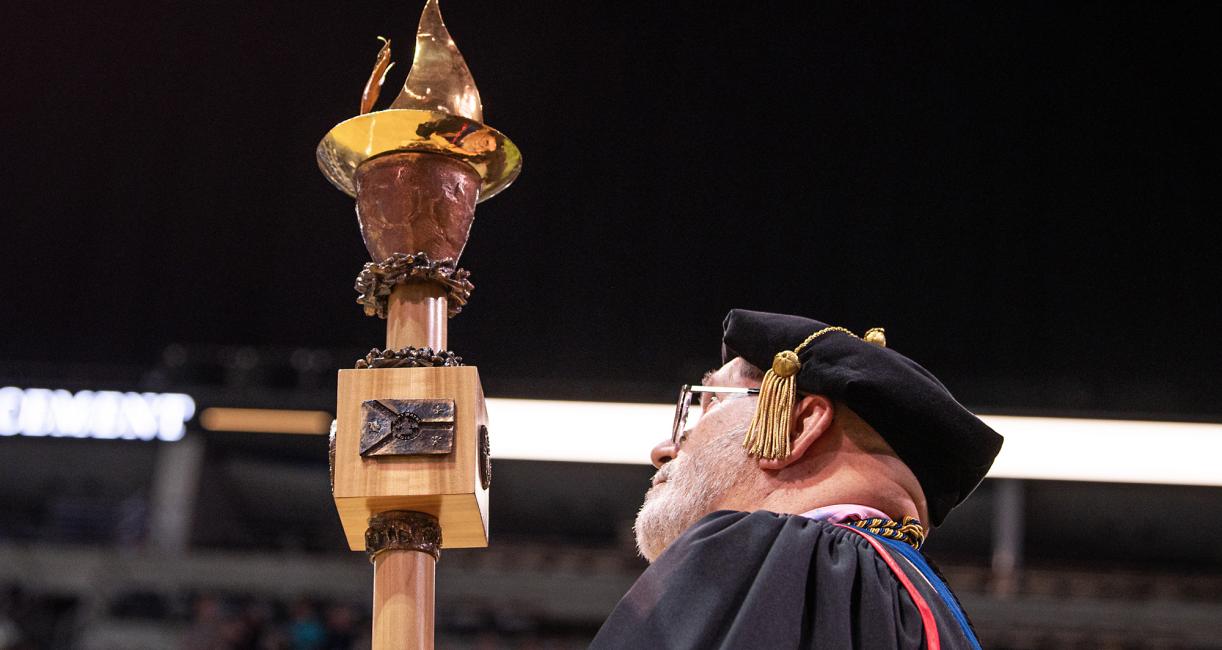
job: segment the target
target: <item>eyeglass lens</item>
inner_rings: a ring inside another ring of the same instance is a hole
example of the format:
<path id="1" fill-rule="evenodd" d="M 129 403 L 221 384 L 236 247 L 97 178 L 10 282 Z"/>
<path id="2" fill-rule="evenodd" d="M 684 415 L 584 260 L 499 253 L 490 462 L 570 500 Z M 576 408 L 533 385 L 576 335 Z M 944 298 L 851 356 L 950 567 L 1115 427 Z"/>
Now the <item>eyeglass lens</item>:
<path id="1" fill-rule="evenodd" d="M 692 391 L 690 386 L 683 386 L 676 407 L 676 413 L 672 433 L 671 443 L 676 446 L 680 445 L 684 437 L 684 432 L 698 422 L 703 411 L 702 402 L 703 393 L 696 393 Z"/>

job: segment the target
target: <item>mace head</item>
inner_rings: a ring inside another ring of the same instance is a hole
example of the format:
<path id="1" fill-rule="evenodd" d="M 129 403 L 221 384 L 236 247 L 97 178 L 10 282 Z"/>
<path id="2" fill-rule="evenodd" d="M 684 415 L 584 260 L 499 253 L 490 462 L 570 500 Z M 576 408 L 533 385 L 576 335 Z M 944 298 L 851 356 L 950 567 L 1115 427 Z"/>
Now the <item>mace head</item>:
<path id="1" fill-rule="evenodd" d="M 427 0 L 418 26 L 412 67 L 403 88 L 387 110 L 369 112 L 376 101 L 390 65 L 390 42 L 384 44 L 365 90 L 359 115 L 340 123 L 329 132 L 318 146 L 316 154 L 321 171 L 337 188 L 352 196 L 357 196 L 357 169 L 372 158 L 399 152 L 440 154 L 466 164 L 479 175 L 478 201 L 486 200 L 507 187 L 519 174 L 522 161 L 520 151 L 505 135 L 483 123 L 483 109 L 480 95 L 467 65 L 444 24 L 437 0 Z"/>

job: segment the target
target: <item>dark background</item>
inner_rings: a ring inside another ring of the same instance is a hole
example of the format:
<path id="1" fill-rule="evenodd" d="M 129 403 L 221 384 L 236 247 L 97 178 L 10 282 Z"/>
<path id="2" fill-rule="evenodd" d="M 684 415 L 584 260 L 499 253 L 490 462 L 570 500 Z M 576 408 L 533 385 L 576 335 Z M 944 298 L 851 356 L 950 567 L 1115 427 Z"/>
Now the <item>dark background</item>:
<path id="1" fill-rule="evenodd" d="M 856 329 L 885 325 L 890 345 L 925 364 L 977 412 L 1222 421 L 1217 120 L 1222 7 L 1216 3 L 674 3 L 497 2 L 442 0 L 446 20 L 482 91 L 486 120 L 523 149 L 525 168 L 515 185 L 480 208 L 463 261 L 478 289 L 449 329 L 452 348 L 479 369 L 488 396 L 664 402 L 718 361 L 721 318 L 732 306 L 795 313 Z M 397 44 L 382 108 L 405 79 L 421 0 L 326 3 L 193 2 L 5 3 L 0 14 L 0 373 L 0 386 L 188 392 L 207 405 L 333 409 L 335 372 L 384 341 L 384 322 L 362 316 L 352 282 L 366 259 L 351 201 L 318 173 L 313 149 L 330 127 L 354 114 L 383 34 Z M 278 610 L 262 633 L 277 633 L 303 596 L 368 614 L 368 566 L 346 547 L 328 492 L 325 437 L 205 431 L 195 421 L 182 444 L 13 437 L 0 440 L 0 632 L 7 615 L 39 649 L 92 647 L 117 622 L 169 639 L 220 627 L 200 614 L 211 591 L 235 613 L 244 601 Z M 986 647 L 1214 648 L 1222 631 L 1222 488 L 988 479 L 927 545 L 972 615 Z M 582 647 L 641 569 L 629 530 L 652 468 L 639 466 L 495 460 L 488 550 L 447 550 L 439 579 L 439 647 Z M 167 565 L 146 521 L 124 515 L 132 504 L 158 514 L 155 477 L 189 449 L 201 449 L 187 548 Z M 135 596 L 160 605 L 135 617 L 120 605 Z M 165 584 L 146 594 L 152 564 Z M 262 584 L 251 583 L 244 567 L 263 567 Z M 217 552 L 242 563 L 210 568 Z"/>
<path id="2" fill-rule="evenodd" d="M 720 320 L 731 306 L 798 313 L 858 329 L 884 324 L 893 347 L 927 364 L 967 403 L 984 410 L 1216 419 L 1219 344 L 1216 132 L 1220 12 L 1217 3 L 947 6 L 922 4 L 445 2 L 443 12 L 484 96 L 486 121 L 519 143 L 525 171 L 512 189 L 481 206 L 463 262 L 478 287 L 469 306 L 451 325 L 451 346 L 482 369 L 490 394 L 660 400 L 717 361 Z M 408 70 L 418 7 L 415 3 L 106 3 L 6 5 L 2 115 L 4 236 L 0 245 L 1 358 L 13 363 L 82 361 L 149 364 L 171 343 L 276 344 L 358 350 L 381 344 L 383 323 L 362 317 L 350 285 L 366 258 L 349 198 L 328 185 L 316 168 L 312 148 L 332 125 L 354 114 L 382 33 L 398 45 L 385 96 L 393 96 Z"/>

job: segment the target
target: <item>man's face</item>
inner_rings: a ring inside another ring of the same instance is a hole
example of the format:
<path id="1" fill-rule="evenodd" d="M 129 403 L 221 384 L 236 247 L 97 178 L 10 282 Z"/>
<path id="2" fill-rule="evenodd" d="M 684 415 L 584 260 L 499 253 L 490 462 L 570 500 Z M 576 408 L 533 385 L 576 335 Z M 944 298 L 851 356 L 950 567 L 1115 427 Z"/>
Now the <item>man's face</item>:
<path id="1" fill-rule="evenodd" d="M 668 439 L 655 447 L 652 455 L 655 466 L 659 467 L 634 525 L 638 547 L 642 555 L 651 562 L 685 530 L 705 515 L 734 502 L 734 495 L 752 482 L 759 472 L 758 466 L 742 447 L 742 441 L 756 405 L 757 397 L 734 394 L 717 397 L 703 393 L 699 418 L 689 418 L 686 437 L 677 451 Z M 744 377 L 742 371 L 746 364 L 737 359 L 704 376 L 703 385 L 757 387 L 759 382 Z"/>

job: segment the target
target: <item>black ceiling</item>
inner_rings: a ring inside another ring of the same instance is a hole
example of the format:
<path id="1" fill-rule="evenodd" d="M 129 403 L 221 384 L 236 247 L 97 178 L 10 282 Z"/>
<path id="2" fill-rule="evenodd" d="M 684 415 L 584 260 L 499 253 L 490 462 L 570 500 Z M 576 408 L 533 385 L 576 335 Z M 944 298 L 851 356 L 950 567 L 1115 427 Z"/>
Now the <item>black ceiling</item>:
<path id="1" fill-rule="evenodd" d="M 736 306 L 801 313 L 855 328 L 885 325 L 892 345 L 939 373 L 964 401 L 983 409 L 1222 417 L 1216 398 L 1219 312 L 1217 107 L 1220 11 L 1216 3 L 943 6 L 882 3 L 710 3 L 450 2 L 442 9 L 483 93 L 486 120 L 519 143 L 527 163 L 516 186 L 481 207 L 463 263 L 478 287 L 469 306 L 451 325 L 451 347 L 481 367 L 490 393 L 602 398 L 667 399 L 660 387 L 690 379 L 717 360 L 720 317 Z M 11 3 L 6 8 L 2 114 L 4 236 L 0 238 L 0 359 L 151 363 L 169 342 L 367 348 L 382 342 L 382 323 L 361 316 L 351 283 L 365 257 L 349 199 L 329 186 L 314 167 L 313 146 L 334 123 L 353 115 L 381 33 L 400 45 L 389 86 L 403 82 L 419 2 L 225 3 Z"/>

